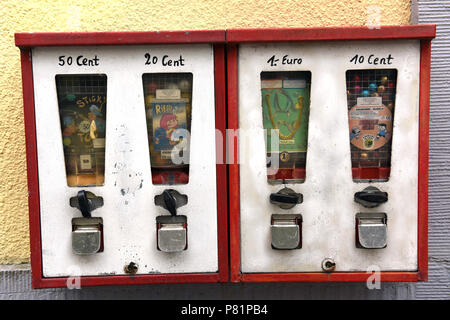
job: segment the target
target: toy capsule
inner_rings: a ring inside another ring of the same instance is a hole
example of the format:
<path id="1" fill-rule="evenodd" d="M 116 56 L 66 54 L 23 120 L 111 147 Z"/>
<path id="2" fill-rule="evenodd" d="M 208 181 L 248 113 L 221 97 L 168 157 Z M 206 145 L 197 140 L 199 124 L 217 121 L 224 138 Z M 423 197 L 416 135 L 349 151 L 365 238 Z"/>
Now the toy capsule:
<path id="1" fill-rule="evenodd" d="M 66 100 L 70 102 L 76 101 L 75 100 L 76 98 L 75 94 L 67 94 L 66 96 Z"/>
<path id="2" fill-rule="evenodd" d="M 378 90 L 377 88 L 378 93 L 383 93 L 385 90 L 385 86 L 383 85 L 378 86 Z"/>
<path id="3" fill-rule="evenodd" d="M 179 83 L 178 84 L 179 88 L 182 92 L 189 91 L 190 89 L 190 82 L 188 80 L 184 79 L 182 81 L 181 79 Z"/>
<path id="4" fill-rule="evenodd" d="M 382 85 L 386 85 L 386 84 L 388 81 L 388 77 L 387 76 L 383 76 L 382 78 L 381 76 L 381 83 Z"/>
<path id="5" fill-rule="evenodd" d="M 153 82 L 149 82 L 151 83 L 148 83 L 147 88 L 149 94 L 155 94 L 156 91 L 158 87 L 157 83 Z"/>
<path id="6" fill-rule="evenodd" d="M 166 85 L 166 89 L 179 89 L 178 84 L 174 83 L 169 83 Z"/>
<path id="7" fill-rule="evenodd" d="M 145 105 L 147 106 L 151 106 L 152 99 L 156 98 L 155 97 L 153 94 L 150 94 L 146 96 L 145 99 Z"/>
<path id="8" fill-rule="evenodd" d="M 370 83 L 369 86 L 369 91 L 371 92 L 375 92 L 377 89 L 377 85 L 374 83 Z"/>

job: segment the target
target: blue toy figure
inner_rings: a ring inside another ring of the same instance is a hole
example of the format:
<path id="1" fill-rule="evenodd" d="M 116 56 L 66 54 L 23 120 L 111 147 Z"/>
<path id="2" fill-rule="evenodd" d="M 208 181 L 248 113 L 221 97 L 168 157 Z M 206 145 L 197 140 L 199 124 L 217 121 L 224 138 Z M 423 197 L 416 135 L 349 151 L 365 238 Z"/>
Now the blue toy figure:
<path id="1" fill-rule="evenodd" d="M 165 150 L 169 149 L 170 145 L 169 144 L 169 140 L 167 137 L 167 133 L 165 129 L 160 127 L 156 129 L 153 137 L 154 145 L 154 150 L 157 151 Z"/>
<path id="2" fill-rule="evenodd" d="M 386 125 L 384 124 L 378 124 L 378 131 L 376 139 L 378 140 L 381 136 L 382 137 L 386 138 L 387 131 L 386 129 Z"/>
<path id="3" fill-rule="evenodd" d="M 90 105 L 89 110 L 88 117 L 90 121 L 95 121 L 96 129 L 99 134 L 103 137 L 105 132 L 106 126 L 106 121 L 101 118 L 96 118 L 99 117 L 103 117 L 103 115 L 100 111 L 99 107 L 95 105 Z"/>
<path id="4" fill-rule="evenodd" d="M 350 135 L 350 139 L 351 141 L 354 137 L 357 141 L 358 140 L 360 135 L 361 131 L 359 127 L 353 127 L 351 132 Z"/>

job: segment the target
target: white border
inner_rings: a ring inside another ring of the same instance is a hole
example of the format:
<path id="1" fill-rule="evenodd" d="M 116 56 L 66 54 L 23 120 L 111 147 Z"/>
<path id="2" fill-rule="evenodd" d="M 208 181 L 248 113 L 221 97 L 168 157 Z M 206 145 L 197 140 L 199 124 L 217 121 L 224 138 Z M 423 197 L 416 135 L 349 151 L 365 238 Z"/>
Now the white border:
<path id="1" fill-rule="evenodd" d="M 214 87 L 214 65 L 212 44 L 197 45 L 171 45 L 84 47 L 41 47 L 32 49 L 38 159 L 42 247 L 43 277 L 54 277 L 76 275 L 124 275 L 124 265 L 134 261 L 139 267 L 138 274 L 159 273 L 183 273 L 218 272 L 216 183 L 215 118 Z M 85 73 L 103 73 L 107 75 L 107 116 L 105 185 L 101 187 L 81 188 L 68 187 L 66 181 L 55 81 L 55 74 L 81 74 Z M 142 74 L 149 72 L 193 72 L 193 84 L 190 174 L 189 184 L 177 186 L 154 186 L 151 182 L 151 175 L 142 81 Z M 80 211 L 69 206 L 69 199 L 82 189 L 89 190 L 104 198 L 104 206 L 94 211 L 93 216 L 103 217 L 105 251 L 91 256 L 78 256 L 73 254 L 71 248 L 71 218 L 81 216 Z M 178 253 L 167 254 L 156 250 L 156 216 L 168 214 L 165 209 L 154 206 L 154 196 L 171 187 L 189 196 L 189 204 L 178 209 L 178 214 L 188 216 L 188 250 Z M 99 57 L 100 63 L 99 67 L 58 66 L 59 55 L 72 56 Z M 175 67 L 165 67 L 158 65 L 146 65 L 144 56 L 146 52 L 161 57 L 166 54 L 176 59 L 182 54 L 185 60 L 185 66 Z M 128 191 L 122 196 L 121 189 Z"/>
<path id="2" fill-rule="evenodd" d="M 368 266 L 377 265 L 383 271 L 417 271 L 418 193 L 418 131 L 419 97 L 420 45 L 418 40 L 399 40 L 395 41 L 361 41 L 290 44 L 247 44 L 239 46 L 238 71 L 239 86 L 240 168 L 240 190 L 241 272 L 320 272 L 322 259 L 331 258 L 336 261 L 336 271 L 367 271 Z M 376 209 L 367 209 L 353 202 L 354 193 L 365 188 L 369 183 L 356 183 L 352 181 L 347 110 L 345 71 L 351 69 L 372 69 L 394 68 L 398 70 L 398 76 L 392 147 L 392 163 L 390 179 L 384 183 L 370 183 L 389 194 L 389 201 Z M 260 75 L 261 71 L 311 71 L 312 77 L 307 162 L 305 183 L 288 186 L 303 194 L 304 202 L 293 209 L 282 210 L 268 202 L 270 193 L 279 191 L 283 185 L 271 186 L 266 182 L 265 150 L 261 108 Z M 303 249 L 282 251 L 270 249 L 270 218 L 272 213 L 301 213 L 303 217 Z M 357 212 L 386 212 L 388 219 L 387 248 L 371 250 L 355 249 L 355 216 Z M 302 65 L 280 65 L 271 68 L 266 61 L 274 54 L 278 56 L 302 57 Z M 368 65 L 367 58 L 371 53 L 379 57 L 387 57 L 390 53 L 394 58 L 391 65 Z M 364 64 L 355 66 L 350 60 L 355 54 L 364 55 L 366 59 Z"/>

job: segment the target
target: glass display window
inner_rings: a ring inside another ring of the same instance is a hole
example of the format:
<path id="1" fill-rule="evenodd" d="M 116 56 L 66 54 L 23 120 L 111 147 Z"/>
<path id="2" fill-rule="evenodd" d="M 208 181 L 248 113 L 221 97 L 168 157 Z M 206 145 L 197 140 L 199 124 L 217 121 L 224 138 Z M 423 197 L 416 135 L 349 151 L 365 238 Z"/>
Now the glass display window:
<path id="1" fill-rule="evenodd" d="M 352 170 L 352 177 L 355 182 L 368 181 L 377 181 L 381 182 L 389 179 L 391 163 L 391 151 L 396 92 L 397 74 L 397 70 L 393 69 L 374 69 L 370 70 L 347 70 L 346 75 L 349 133 L 351 154 Z"/>
<path id="2" fill-rule="evenodd" d="M 93 74 L 87 75 L 71 74 L 69 75 L 56 75 L 56 85 L 61 125 L 67 182 L 68 186 L 72 187 L 87 186 L 100 186 L 104 184 L 105 158 L 106 116 L 106 103 L 107 77 L 103 74 Z"/>

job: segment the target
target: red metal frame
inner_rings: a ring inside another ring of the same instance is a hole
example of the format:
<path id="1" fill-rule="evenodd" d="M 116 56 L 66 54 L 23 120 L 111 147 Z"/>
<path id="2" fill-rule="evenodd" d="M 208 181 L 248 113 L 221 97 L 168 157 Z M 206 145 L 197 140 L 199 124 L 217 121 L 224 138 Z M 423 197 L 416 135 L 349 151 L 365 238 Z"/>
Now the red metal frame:
<path id="1" fill-rule="evenodd" d="M 224 30 L 203 30 L 199 31 L 144 31 L 122 32 L 85 32 L 63 33 L 15 33 L 15 42 L 16 46 L 21 47 L 54 46 L 77 46 L 100 45 L 134 45 L 157 44 L 203 43 L 224 43 L 225 39 L 225 34 Z"/>
<path id="2" fill-rule="evenodd" d="M 33 47 L 40 46 L 119 45 L 158 44 L 214 43 L 214 70 L 216 127 L 225 136 L 226 124 L 225 61 L 225 31 L 214 31 L 136 32 L 67 33 L 20 33 L 15 35 L 16 44 L 21 50 L 21 58 L 26 142 L 27 164 L 28 196 L 30 229 L 30 243 L 32 275 L 32 288 L 66 287 L 68 278 L 47 278 L 43 276 L 42 265 L 38 167 L 34 105 L 34 95 L 31 51 Z M 227 200 L 227 176 L 226 163 L 216 165 L 217 187 L 218 255 L 218 272 L 212 273 L 157 274 L 141 275 L 101 276 L 84 276 L 80 278 L 80 286 L 118 285 L 164 283 L 186 283 L 225 282 L 229 279 L 228 266 Z M 218 145 L 217 154 L 222 155 L 226 154 L 226 144 Z"/>
<path id="3" fill-rule="evenodd" d="M 277 281 L 292 282 L 341 282 L 348 281 L 361 282 L 366 281 L 372 274 L 363 272 L 305 273 L 298 272 L 286 273 L 242 273 L 240 269 L 241 264 L 240 239 L 240 205 L 238 151 L 238 146 L 232 132 L 239 128 L 238 115 L 238 43 L 261 42 L 294 42 L 338 40 L 376 40 L 417 39 L 421 40 L 420 65 L 419 129 L 418 202 L 418 270 L 414 272 L 381 272 L 380 280 L 386 282 L 396 281 L 401 282 L 426 281 L 428 277 L 428 172 L 429 128 L 430 69 L 431 59 L 431 41 L 436 35 L 436 25 L 411 25 L 409 26 L 383 26 L 378 29 L 370 29 L 366 27 L 350 27 L 294 29 L 248 29 L 227 30 L 227 40 L 229 44 L 227 50 L 228 102 L 229 156 L 229 197 L 230 219 L 230 274 L 232 282 L 273 282 Z"/>
<path id="4" fill-rule="evenodd" d="M 350 40 L 373 40 L 422 39 L 431 39 L 435 37 L 436 25 L 404 25 L 402 26 L 382 26 L 378 28 L 361 27 L 357 26 L 353 27 L 303 28 L 281 29 L 237 29 L 227 30 L 227 43 L 233 43 L 264 42 L 268 42 L 327 41 Z"/>
<path id="5" fill-rule="evenodd" d="M 418 272 L 381 272 L 381 281 L 427 281 L 428 274 L 428 148 L 431 45 L 431 41 L 435 36 L 436 25 L 423 25 L 419 26 L 384 26 L 378 29 L 370 29 L 366 27 L 351 27 L 292 29 L 227 30 L 227 77 L 228 88 L 225 92 L 225 31 L 124 32 L 68 33 L 20 33 L 15 35 L 16 45 L 21 48 L 22 72 L 28 179 L 31 259 L 33 288 L 65 287 L 67 278 L 43 278 L 42 271 L 41 240 L 36 136 L 31 51 L 31 47 L 40 46 L 128 45 L 149 44 L 204 43 L 214 43 L 216 116 L 216 126 L 224 135 L 226 126 L 225 104 L 228 97 L 228 128 L 238 130 L 238 109 L 237 64 L 238 44 L 246 42 L 286 42 L 309 41 L 421 39 L 420 77 L 419 152 L 419 162 L 418 207 L 419 211 L 418 254 Z M 228 162 L 230 221 L 229 225 L 230 239 L 230 265 L 228 265 L 227 194 L 225 187 L 217 189 L 218 217 L 218 243 L 219 269 L 218 273 L 197 274 L 172 274 L 121 276 L 107 276 L 81 277 L 81 286 L 102 285 L 201 282 L 224 282 L 228 280 L 228 266 L 230 266 L 231 281 L 238 282 L 309 281 L 313 282 L 334 281 L 366 281 L 369 275 L 361 272 L 349 273 L 265 273 L 245 274 L 240 272 L 239 167 L 237 163 L 238 153 L 238 144 L 231 129 L 228 133 L 229 153 Z M 218 186 L 226 186 L 227 166 L 218 162 L 217 167 L 217 178 Z M 226 154 L 226 144 L 222 148 L 222 155 Z"/>

